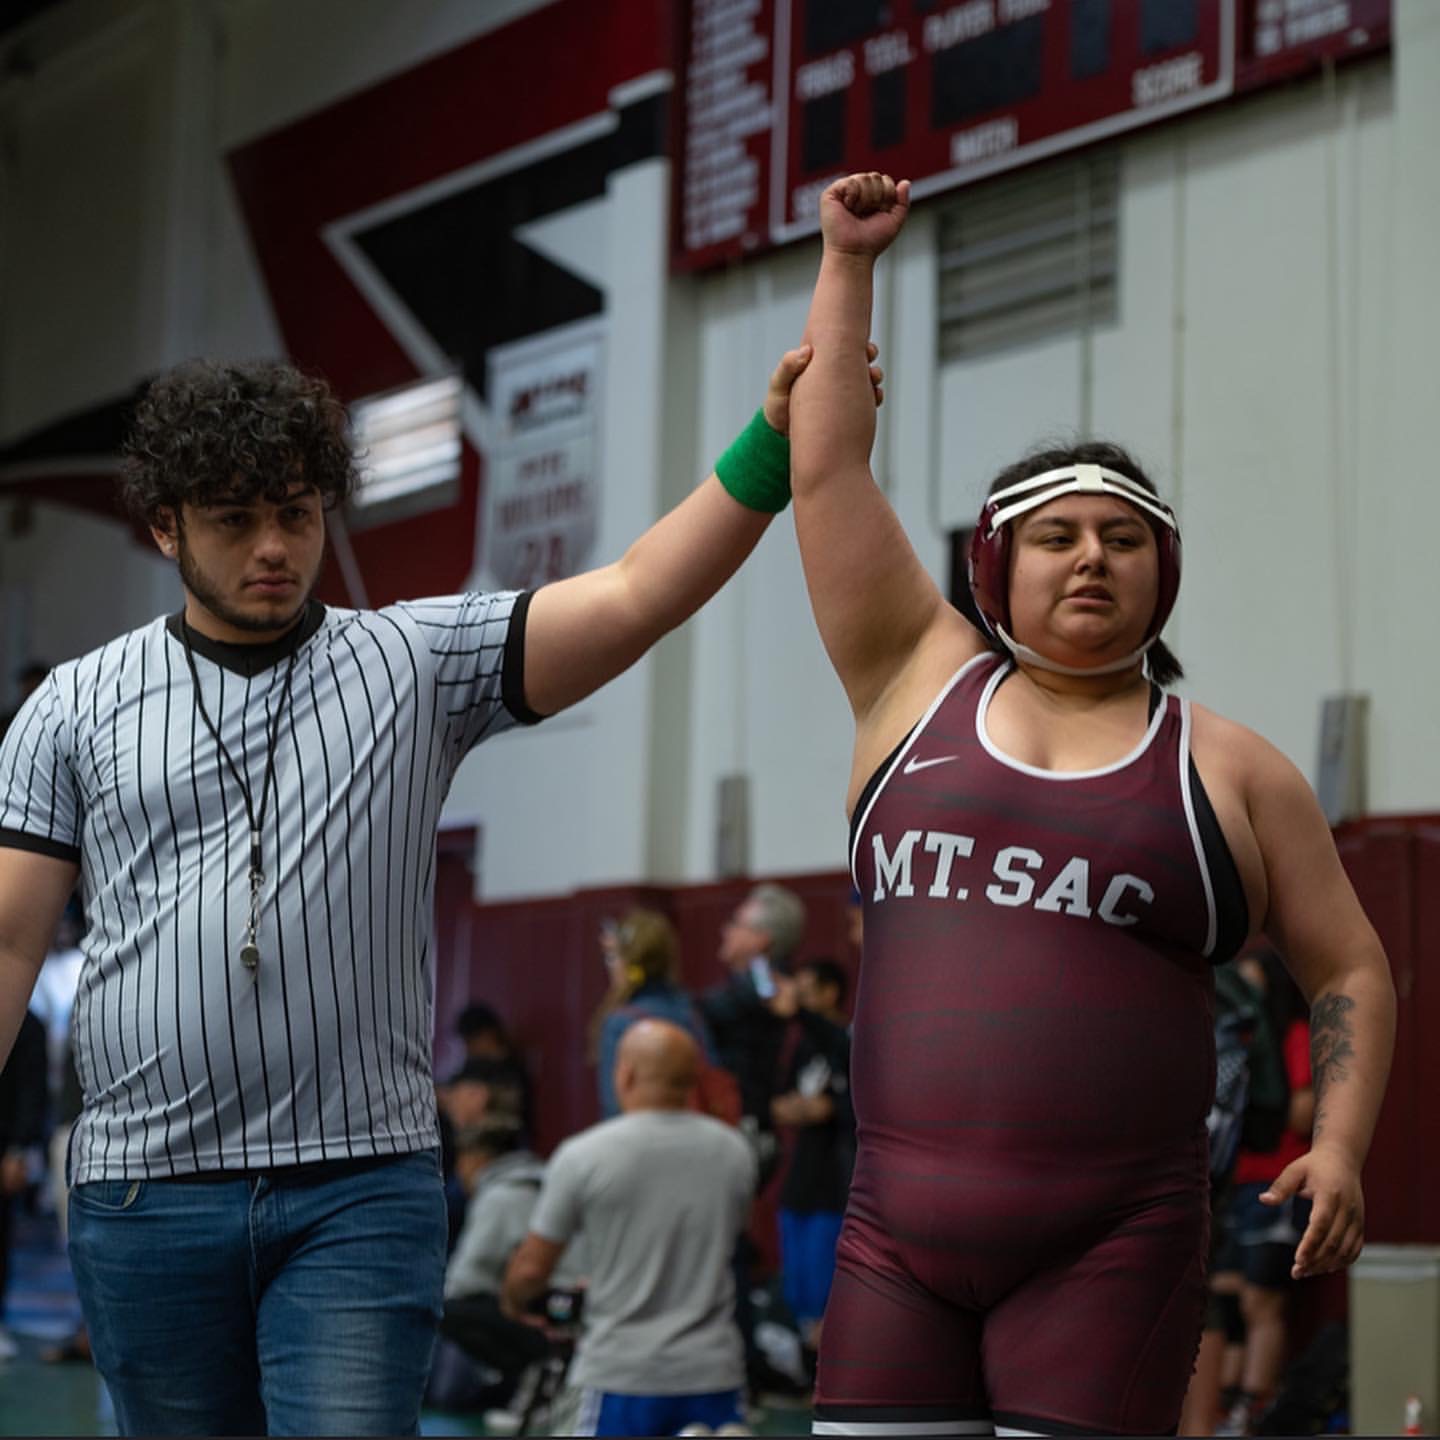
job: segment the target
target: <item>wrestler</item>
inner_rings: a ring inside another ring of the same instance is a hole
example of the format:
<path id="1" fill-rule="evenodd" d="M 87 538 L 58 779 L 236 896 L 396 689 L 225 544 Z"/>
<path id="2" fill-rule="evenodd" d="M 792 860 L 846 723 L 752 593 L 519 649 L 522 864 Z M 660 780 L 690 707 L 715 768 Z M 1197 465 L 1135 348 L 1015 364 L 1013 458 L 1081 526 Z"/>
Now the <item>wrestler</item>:
<path id="1" fill-rule="evenodd" d="M 792 394 L 792 481 L 803 562 L 818 628 L 853 709 L 856 736 L 849 792 L 852 869 L 865 906 L 866 953 L 856 1010 L 852 1074 L 860 1152 L 820 1354 L 815 1433 L 1050 1434 L 1158 1434 L 1175 1428 L 1200 1331 L 1207 1222 L 1205 1118 L 1213 1086 L 1212 967 L 1261 930 L 1282 948 L 1312 1007 L 1316 1118 L 1312 1147 L 1274 1179 L 1267 1198 L 1309 1197 L 1313 1214 L 1295 1258 L 1298 1277 L 1350 1264 L 1364 1237 L 1360 1173 L 1379 1108 L 1393 1044 L 1394 997 L 1386 959 L 1342 869 L 1321 810 L 1296 767 L 1254 732 L 1163 690 L 1182 671 L 1159 637 L 1178 590 L 1181 548 L 1176 518 L 1121 447 L 1097 443 L 1034 452 L 997 476 L 977 528 L 970 575 L 985 634 L 944 600 L 869 473 L 874 411 L 863 399 L 874 263 L 905 223 L 909 186 L 872 173 L 836 182 L 820 201 L 824 251 L 805 336 L 815 354 Z"/>

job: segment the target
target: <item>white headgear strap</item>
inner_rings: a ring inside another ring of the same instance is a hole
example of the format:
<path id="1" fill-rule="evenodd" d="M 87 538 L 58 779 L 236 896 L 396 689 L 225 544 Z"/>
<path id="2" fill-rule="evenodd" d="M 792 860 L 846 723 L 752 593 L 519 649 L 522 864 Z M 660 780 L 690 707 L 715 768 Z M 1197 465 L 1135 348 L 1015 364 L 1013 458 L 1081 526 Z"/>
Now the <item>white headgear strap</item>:
<path id="1" fill-rule="evenodd" d="M 1174 530 L 1178 528 L 1173 513 L 1147 489 L 1128 477 L 1097 464 L 1081 463 L 1050 470 L 994 493 L 988 502 L 996 507 L 991 516 L 990 533 L 994 534 L 1003 525 L 1059 497 L 1073 493 L 1113 495 L 1140 509 Z"/>
<path id="2" fill-rule="evenodd" d="M 1138 661 L 1146 662 L 1148 668 L 1147 651 L 1158 637 L 1152 637 L 1136 650 L 1119 659 L 1104 665 L 1089 667 L 1072 667 L 1053 660 L 1010 636 L 1003 626 L 996 625 L 996 630 L 1001 641 L 1011 652 L 1017 660 L 1054 673 L 1077 676 L 1090 676 L 1116 673 L 1130 668 Z"/>

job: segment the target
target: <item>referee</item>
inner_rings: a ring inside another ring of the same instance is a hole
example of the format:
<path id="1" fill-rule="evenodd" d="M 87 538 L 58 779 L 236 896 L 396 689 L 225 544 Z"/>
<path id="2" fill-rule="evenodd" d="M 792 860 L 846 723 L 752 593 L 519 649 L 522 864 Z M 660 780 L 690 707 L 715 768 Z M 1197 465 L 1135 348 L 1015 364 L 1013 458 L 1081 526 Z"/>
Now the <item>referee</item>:
<path id="1" fill-rule="evenodd" d="M 56 668 L 22 708 L 0 748 L 0 1061 L 9 1052 L 57 920 L 78 878 L 90 924 L 73 1025 L 85 1106 L 72 1134 L 70 1251 L 96 1357 L 127 1434 L 415 1434 L 441 1304 L 447 1221 L 438 1165 L 430 1006 L 435 828 L 446 791 L 465 753 L 487 737 L 564 709 L 621 672 L 710 597 L 744 560 L 788 495 L 788 393 L 809 352 L 783 358 L 758 416 L 699 488 L 637 540 L 619 562 L 531 593 L 461 594 L 362 611 L 330 609 L 311 597 L 325 550 L 325 512 L 349 496 L 355 476 L 344 411 L 323 383 L 284 365 L 191 363 L 158 379 L 139 405 L 121 482 L 128 507 L 180 570 L 185 607 Z"/>

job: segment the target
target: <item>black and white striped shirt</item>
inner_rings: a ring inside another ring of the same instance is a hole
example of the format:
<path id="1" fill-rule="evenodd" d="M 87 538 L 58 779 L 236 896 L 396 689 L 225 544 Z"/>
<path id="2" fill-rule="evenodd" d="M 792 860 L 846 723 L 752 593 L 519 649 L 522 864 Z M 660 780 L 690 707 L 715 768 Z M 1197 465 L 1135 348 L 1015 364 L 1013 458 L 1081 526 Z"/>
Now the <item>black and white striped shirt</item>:
<path id="1" fill-rule="evenodd" d="M 0 843 L 79 861 L 89 929 L 72 1025 L 86 1104 L 72 1140 L 73 1180 L 132 1179 L 404 1153 L 437 1144 L 431 1061 L 431 960 L 435 837 L 442 801 L 461 759 L 476 742 L 533 716 L 522 699 L 526 594 L 474 594 L 402 603 L 374 611 L 329 610 L 315 602 L 293 634 L 270 646 L 229 646 L 189 633 L 205 706 L 258 808 L 271 723 L 294 654 L 289 700 L 280 714 L 262 844 L 264 882 L 255 971 L 239 961 L 248 916 L 250 848 L 245 800 L 198 708 L 178 616 L 157 620 L 55 670 L 22 709 L 0 747 Z"/>

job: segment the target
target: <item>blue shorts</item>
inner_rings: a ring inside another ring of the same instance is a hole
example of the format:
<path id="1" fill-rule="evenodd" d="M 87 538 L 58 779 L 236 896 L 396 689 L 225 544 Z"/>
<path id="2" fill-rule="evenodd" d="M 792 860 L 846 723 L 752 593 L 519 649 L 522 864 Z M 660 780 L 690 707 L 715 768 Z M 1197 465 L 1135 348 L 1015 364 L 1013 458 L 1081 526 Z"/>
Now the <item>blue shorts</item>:
<path id="1" fill-rule="evenodd" d="M 804 1213 L 781 1208 L 779 1215 L 784 1297 L 798 1326 L 823 1318 L 835 1269 L 837 1245 L 844 1217 L 840 1212 L 821 1211 Z"/>
<path id="2" fill-rule="evenodd" d="M 741 1390 L 656 1396 L 634 1395 L 586 1389 L 583 1394 L 574 1433 L 578 1435 L 611 1436 L 675 1436 L 688 1425 L 700 1424 L 716 1430 L 727 1424 L 742 1424 L 744 1419 Z"/>

